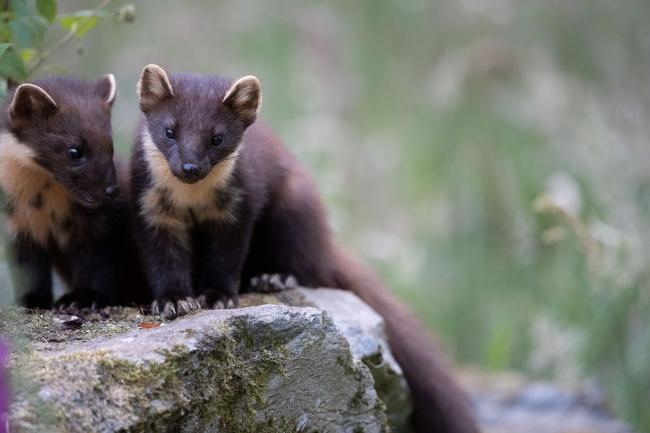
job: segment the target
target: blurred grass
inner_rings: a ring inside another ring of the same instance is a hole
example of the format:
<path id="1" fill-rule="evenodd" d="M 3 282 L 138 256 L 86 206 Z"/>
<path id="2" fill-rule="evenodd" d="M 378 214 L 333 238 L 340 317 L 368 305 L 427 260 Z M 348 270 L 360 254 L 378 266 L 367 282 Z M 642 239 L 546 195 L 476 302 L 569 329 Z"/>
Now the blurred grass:
<path id="1" fill-rule="evenodd" d="M 643 431 L 650 431 L 650 334 L 647 267 L 650 176 L 649 142 L 650 86 L 650 3 L 641 0 L 552 2 L 503 0 L 423 1 L 372 0 L 320 2 L 206 1 L 140 0 L 136 24 L 126 27 L 108 22 L 53 60 L 71 71 L 91 78 L 110 71 L 116 74 L 120 91 L 114 111 L 115 140 L 122 154 L 127 154 L 138 113 L 134 88 L 141 66 L 155 61 L 170 70 L 260 76 L 265 92 L 263 114 L 315 175 L 328 204 L 337 233 L 380 270 L 393 289 L 419 313 L 423 320 L 440 334 L 458 360 L 492 369 L 517 368 L 532 374 L 576 381 L 593 374 L 605 385 L 616 410 Z M 601 221 L 615 234 L 603 240 L 596 229 L 591 234 L 600 250 L 595 266 L 587 261 L 582 239 L 555 215 L 535 212 L 531 203 L 548 189 L 548 179 L 558 172 L 574 180 L 580 193 L 575 217 L 590 228 Z M 550 244 L 541 241 L 550 228 L 561 235 Z M 86 2 L 67 1 L 61 7 L 73 9 Z"/>

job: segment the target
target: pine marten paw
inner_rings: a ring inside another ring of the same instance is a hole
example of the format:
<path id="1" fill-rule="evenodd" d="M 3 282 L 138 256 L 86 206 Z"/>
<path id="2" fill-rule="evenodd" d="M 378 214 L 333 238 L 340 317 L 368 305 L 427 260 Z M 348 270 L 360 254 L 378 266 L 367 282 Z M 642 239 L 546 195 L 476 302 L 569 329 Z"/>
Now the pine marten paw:
<path id="1" fill-rule="evenodd" d="M 36 291 L 25 294 L 21 299 L 21 305 L 22 305 L 29 309 L 42 309 L 46 310 L 52 308 L 52 297 L 51 293 L 48 289 L 47 293 L 40 293 Z"/>
<path id="2" fill-rule="evenodd" d="M 239 297 L 237 293 L 221 291 L 213 289 L 205 289 L 199 297 L 200 302 L 205 308 L 218 309 L 228 309 L 237 308 L 239 305 Z"/>
<path id="3" fill-rule="evenodd" d="M 105 307 L 111 304 L 111 300 L 107 297 L 91 291 L 85 290 L 74 290 L 61 296 L 56 302 L 54 308 L 58 311 L 73 314 L 80 309 L 89 308 L 93 310 Z"/>
<path id="4" fill-rule="evenodd" d="M 165 320 L 172 320 L 178 317 L 186 315 L 190 313 L 201 309 L 201 304 L 198 299 L 190 297 L 179 298 L 173 297 L 164 297 L 158 300 L 153 301 L 151 305 L 151 314 L 160 316 Z"/>
<path id="5" fill-rule="evenodd" d="M 278 273 L 270 274 L 264 274 L 250 279 L 248 290 L 261 293 L 269 293 L 293 289 L 299 287 L 296 278 L 291 275 Z"/>

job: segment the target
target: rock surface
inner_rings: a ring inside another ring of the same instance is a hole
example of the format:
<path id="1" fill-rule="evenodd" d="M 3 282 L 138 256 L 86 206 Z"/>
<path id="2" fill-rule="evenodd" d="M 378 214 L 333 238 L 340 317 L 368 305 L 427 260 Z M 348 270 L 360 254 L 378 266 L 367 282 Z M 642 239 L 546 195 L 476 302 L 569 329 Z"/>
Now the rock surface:
<path id="1" fill-rule="evenodd" d="M 517 373 L 507 372 L 486 374 L 478 371 L 464 371 L 460 376 L 463 380 L 464 387 L 470 391 L 477 416 L 480 421 L 483 433 L 633 433 L 632 429 L 623 422 L 614 418 L 608 408 L 603 393 L 592 383 L 571 387 L 545 382 L 531 381 Z"/>
<path id="2" fill-rule="evenodd" d="M 204 311 L 172 322 L 161 323 L 132 309 L 114 309 L 109 316 L 90 315 L 77 318 L 47 313 L 25 315 L 14 309 L 1 312 L 0 333 L 11 336 L 23 348 L 12 355 L 10 367 L 14 381 L 15 399 L 10 412 L 11 431 L 86 432 L 343 432 L 355 433 L 388 431 L 388 419 L 397 431 L 404 431 L 410 408 L 407 388 L 398 366 L 386 350 L 381 319 L 352 294 L 325 289 L 243 297 L 243 305 L 268 304 L 229 310 Z"/>

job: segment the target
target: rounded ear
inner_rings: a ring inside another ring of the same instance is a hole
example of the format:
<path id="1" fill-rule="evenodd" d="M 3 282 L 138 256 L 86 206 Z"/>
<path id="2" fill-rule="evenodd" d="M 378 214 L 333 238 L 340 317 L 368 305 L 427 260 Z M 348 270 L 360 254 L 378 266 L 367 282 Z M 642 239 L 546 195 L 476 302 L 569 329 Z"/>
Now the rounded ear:
<path id="1" fill-rule="evenodd" d="M 239 79 L 233 83 L 225 95 L 222 102 L 229 107 L 248 125 L 252 124 L 256 120 L 257 114 L 261 106 L 262 98 L 260 81 L 254 76 L 249 75 Z"/>
<path id="2" fill-rule="evenodd" d="M 99 80 L 97 85 L 97 89 L 100 95 L 108 106 L 112 106 L 114 102 L 116 95 L 116 82 L 115 78 L 113 74 L 107 74 Z"/>
<path id="3" fill-rule="evenodd" d="M 9 107 L 9 113 L 12 124 L 15 127 L 19 126 L 24 123 L 41 118 L 45 118 L 55 113 L 58 108 L 56 102 L 47 92 L 37 85 L 26 83 L 18 86 L 13 96 L 12 102 Z"/>
<path id="4" fill-rule="evenodd" d="M 152 109 L 162 101 L 166 99 L 174 96 L 174 92 L 167 74 L 160 66 L 153 64 L 149 64 L 143 68 L 140 78 L 137 85 L 137 90 L 141 111 L 146 112 Z"/>

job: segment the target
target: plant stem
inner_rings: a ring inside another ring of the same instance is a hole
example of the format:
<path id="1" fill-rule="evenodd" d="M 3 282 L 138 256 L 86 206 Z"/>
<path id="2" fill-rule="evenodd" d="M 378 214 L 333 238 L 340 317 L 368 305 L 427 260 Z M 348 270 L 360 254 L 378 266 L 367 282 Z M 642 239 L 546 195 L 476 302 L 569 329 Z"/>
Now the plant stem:
<path id="1" fill-rule="evenodd" d="M 36 62 L 31 66 L 27 72 L 27 76 L 29 76 L 35 72 L 43 63 L 50 56 L 59 49 L 71 41 L 82 27 L 91 19 L 95 18 L 95 14 L 108 5 L 113 0 L 103 0 L 97 7 L 93 9 L 91 14 L 84 20 L 79 23 L 74 30 L 72 30 L 55 43 L 48 49 L 41 54 L 39 56 Z"/>

